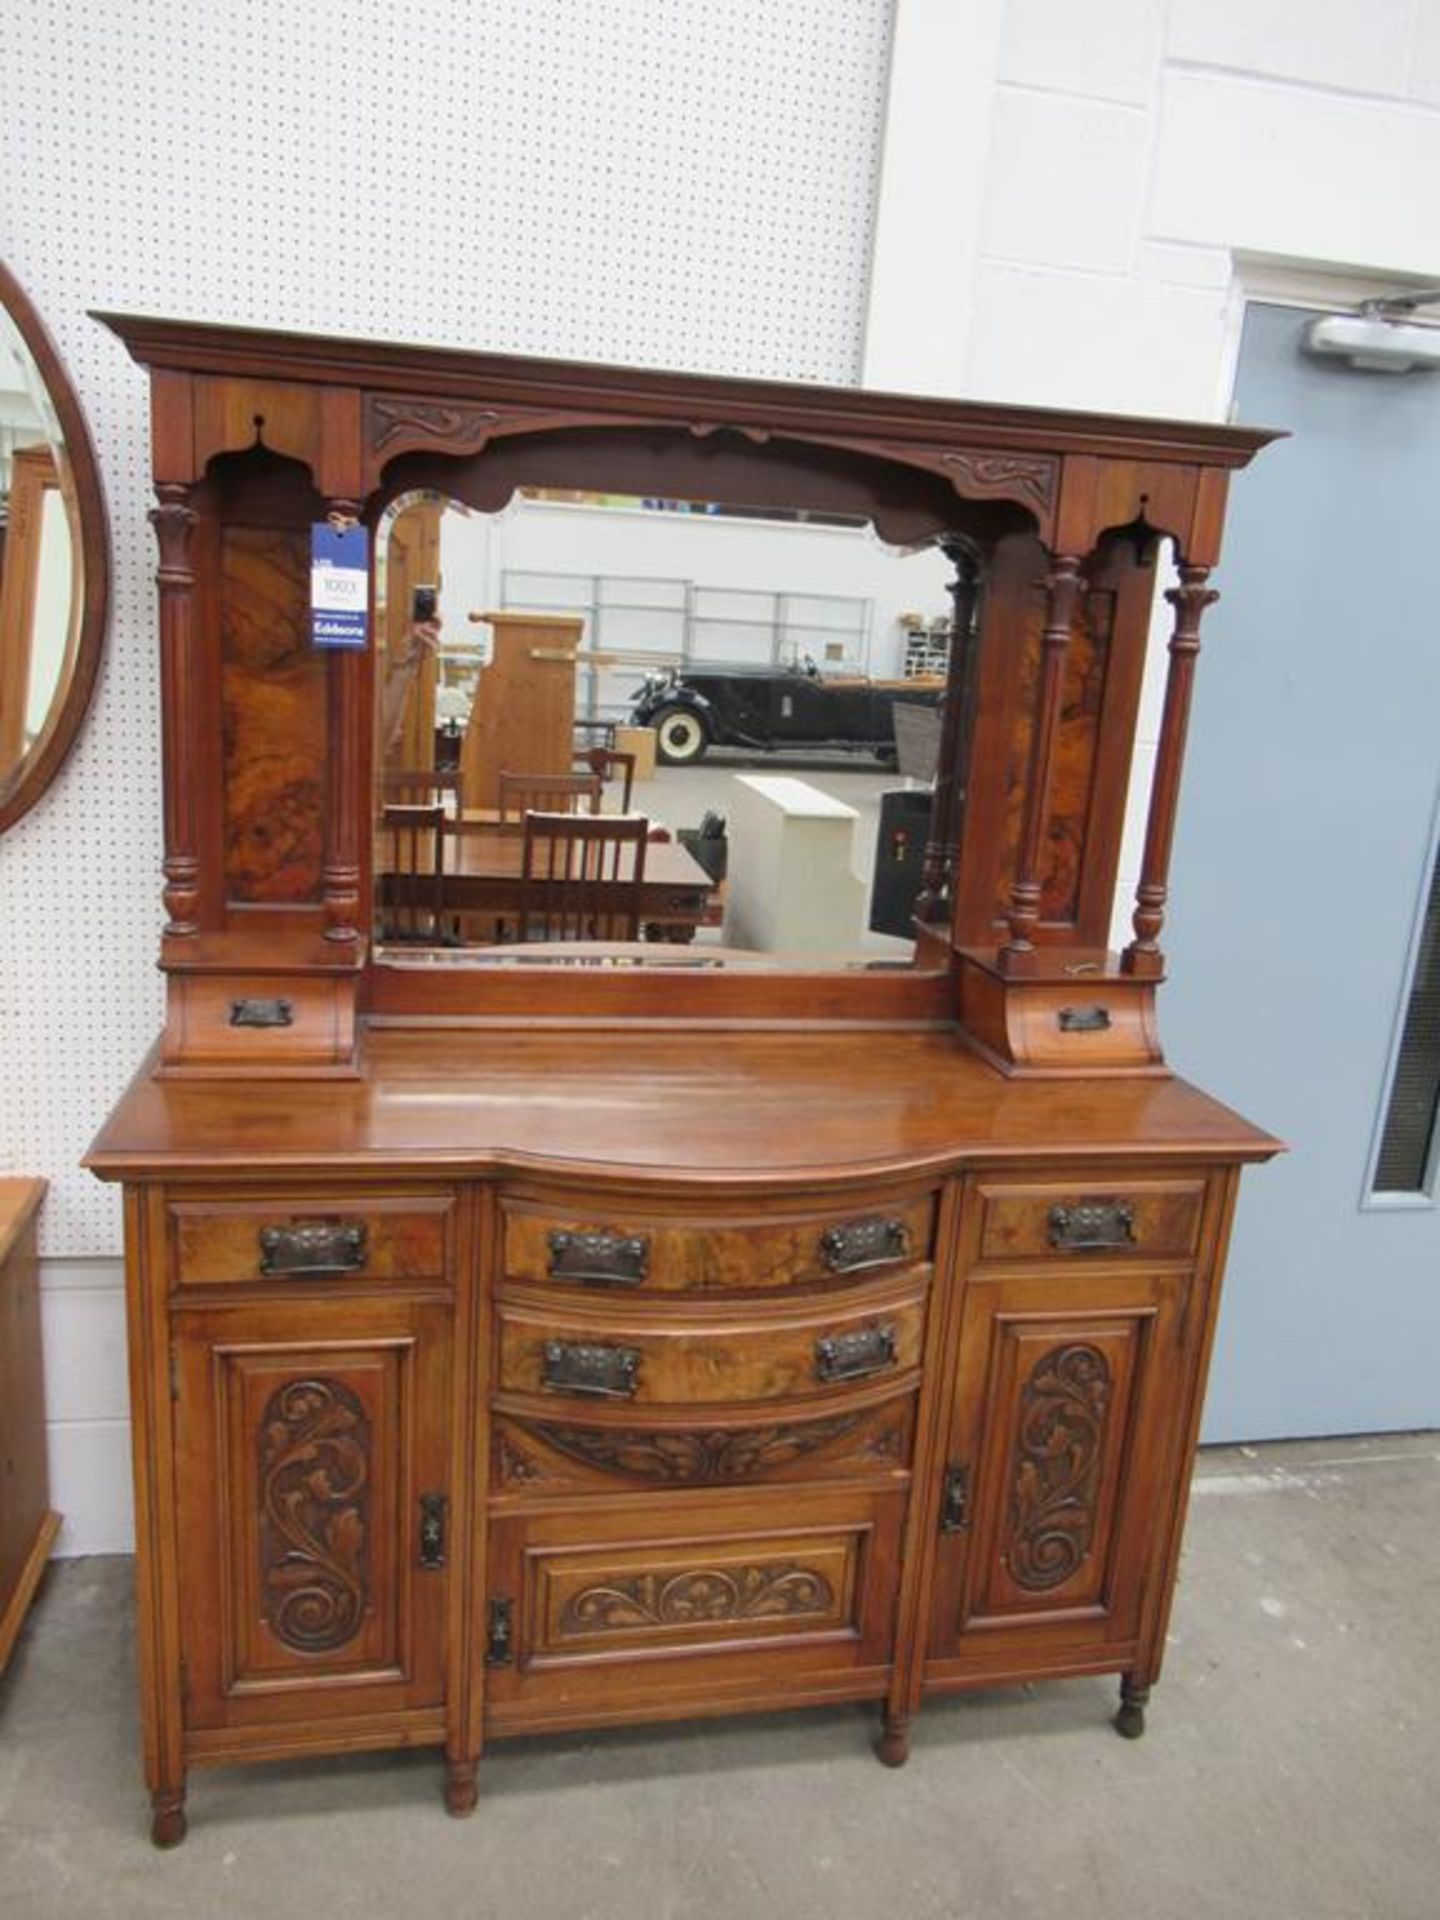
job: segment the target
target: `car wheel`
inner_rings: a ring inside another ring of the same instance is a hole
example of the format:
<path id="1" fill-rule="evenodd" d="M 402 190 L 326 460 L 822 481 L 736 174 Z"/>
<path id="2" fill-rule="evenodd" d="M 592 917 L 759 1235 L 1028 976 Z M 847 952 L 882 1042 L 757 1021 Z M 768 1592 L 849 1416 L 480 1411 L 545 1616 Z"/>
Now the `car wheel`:
<path id="1" fill-rule="evenodd" d="M 693 764 L 701 759 L 709 742 L 708 731 L 702 718 L 688 707 L 671 705 L 663 708 L 657 713 L 653 722 L 656 734 L 658 755 L 662 762 L 673 765 Z"/>

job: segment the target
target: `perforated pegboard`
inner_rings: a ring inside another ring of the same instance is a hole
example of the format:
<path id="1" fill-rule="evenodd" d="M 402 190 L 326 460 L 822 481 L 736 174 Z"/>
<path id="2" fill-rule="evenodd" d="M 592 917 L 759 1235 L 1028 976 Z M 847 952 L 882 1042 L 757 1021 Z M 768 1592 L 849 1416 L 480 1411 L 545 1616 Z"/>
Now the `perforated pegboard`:
<path id="1" fill-rule="evenodd" d="M 26 286 L 68 362 L 97 443 L 111 520 L 115 581 L 107 656 L 94 709 L 67 770 L 38 809 L 0 843 L 0 1162 L 53 1180 L 43 1231 L 49 1253 L 115 1253 L 120 1243 L 116 1199 L 77 1169 L 81 1152 L 158 1027 L 159 735 L 145 382 L 113 338 L 85 317 L 91 307 L 744 374 L 845 382 L 857 378 L 886 77 L 891 0 L 437 0 L 408 13 L 383 0 L 324 10 L 271 0 L 223 8 L 192 0 L 8 0 L 1 10 L 0 250 Z"/>

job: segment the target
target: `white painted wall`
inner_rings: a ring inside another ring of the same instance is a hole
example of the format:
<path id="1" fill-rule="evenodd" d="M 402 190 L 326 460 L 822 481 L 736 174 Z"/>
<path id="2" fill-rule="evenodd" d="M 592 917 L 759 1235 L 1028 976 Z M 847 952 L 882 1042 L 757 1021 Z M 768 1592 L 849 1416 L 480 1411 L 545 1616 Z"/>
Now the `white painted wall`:
<path id="1" fill-rule="evenodd" d="M 863 647 L 850 664 L 884 677 L 898 673 L 903 655 L 902 613 L 938 618 L 948 613 L 947 564 L 934 548 L 907 554 L 885 546 L 871 530 L 637 509 L 587 507 L 573 504 L 518 499 L 501 516 L 448 516 L 441 529 L 447 609 L 458 600 L 449 576 L 452 563 L 465 566 L 465 579 L 493 597 L 473 600 L 455 616 L 461 623 L 476 606 L 496 604 L 505 573 L 541 576 L 538 589 L 552 602 L 564 591 L 563 575 L 688 582 L 703 588 L 792 596 L 798 603 L 833 595 L 870 603 Z M 800 604 L 796 616 L 809 623 L 849 622 L 850 612 Z M 512 582 L 510 605 L 528 605 L 524 582 Z M 616 645 L 625 623 L 617 619 L 606 622 L 608 644 Z M 707 658 L 727 658 L 723 633 L 711 643 Z M 484 548 L 484 571 L 466 557 L 472 542 Z M 813 653 L 824 662 L 818 634 L 806 633 Z M 458 630 L 447 611 L 447 631 Z"/>
<path id="2" fill-rule="evenodd" d="M 899 0 L 885 159 L 863 381 L 875 387 L 921 386 L 974 399 L 1219 420 L 1228 412 L 1247 283 L 1274 287 L 1277 266 L 1309 269 L 1309 296 L 1323 303 L 1440 279 L 1440 5 L 1419 0 L 997 0 L 957 8 L 939 0 Z M 1160 605 L 1144 695 L 1116 901 L 1115 940 L 1127 938 L 1160 714 L 1167 609 Z M 938 273 L 935 309 L 954 319 L 946 333 L 915 298 Z M 942 76 L 955 78 L 954 116 L 936 110 Z M 961 51 L 973 24 L 973 59 Z"/>
<path id="3" fill-rule="evenodd" d="M 172 0 L 140 24 L 127 0 L 23 0 L 0 10 L 6 109 L 0 120 L 0 243 L 71 362 L 97 441 L 115 531 L 115 606 L 102 689 L 78 753 L 45 804 L 0 844 L 0 1052 L 10 1076 L 0 1103 L 0 1163 L 53 1179 L 42 1227 L 56 1486 L 70 1552 L 122 1541 L 127 1513 L 114 1202 L 75 1170 L 87 1138 L 157 1026 L 158 735 L 143 379 L 84 314 L 93 305 L 472 345 L 1126 411 L 1223 417 L 1239 330 L 1238 254 L 1380 279 L 1440 279 L 1440 7 L 1420 0 L 896 0 L 893 45 L 886 0 L 570 0 L 563 12 L 517 0 L 435 0 L 423 36 L 399 36 L 388 0 L 353 0 L 342 17 L 345 83 L 327 94 L 338 18 L 271 0 L 231 10 Z M 76 930 L 59 979 L 53 963 L 56 924 Z"/>

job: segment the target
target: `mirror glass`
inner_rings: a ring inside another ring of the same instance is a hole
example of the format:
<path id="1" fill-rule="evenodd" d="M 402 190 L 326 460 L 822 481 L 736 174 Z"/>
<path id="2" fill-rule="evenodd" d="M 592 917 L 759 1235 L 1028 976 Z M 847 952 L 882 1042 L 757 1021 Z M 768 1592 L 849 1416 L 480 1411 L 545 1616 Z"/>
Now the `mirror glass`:
<path id="1" fill-rule="evenodd" d="M 75 397 L 56 353 L 27 298 L 5 269 L 0 266 L 0 827 L 8 824 L 32 806 L 64 759 L 77 731 L 92 689 L 103 631 L 106 561 L 103 510 L 94 458 Z"/>
<path id="2" fill-rule="evenodd" d="M 949 639 L 951 565 L 934 545 L 901 552 L 853 517 L 529 487 L 498 513 L 480 512 L 434 491 L 410 491 L 390 502 L 377 536 L 375 867 L 379 957 L 396 966 L 624 965 L 870 967 L 910 964 L 910 913 L 923 859 Z"/>

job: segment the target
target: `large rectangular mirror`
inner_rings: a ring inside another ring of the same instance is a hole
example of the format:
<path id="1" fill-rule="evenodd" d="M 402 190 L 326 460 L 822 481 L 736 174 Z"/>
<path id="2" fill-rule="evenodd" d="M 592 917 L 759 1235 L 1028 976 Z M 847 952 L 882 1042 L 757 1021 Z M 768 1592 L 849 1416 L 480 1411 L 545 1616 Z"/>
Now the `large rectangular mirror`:
<path id="1" fill-rule="evenodd" d="M 860 515 L 539 487 L 520 488 L 499 512 L 486 512 L 423 486 L 394 496 L 376 529 L 375 935 L 381 958 L 399 966 L 665 962 L 871 967 L 911 962 L 911 908 L 919 886 L 951 632 L 953 566 L 936 545 L 890 546 Z"/>

